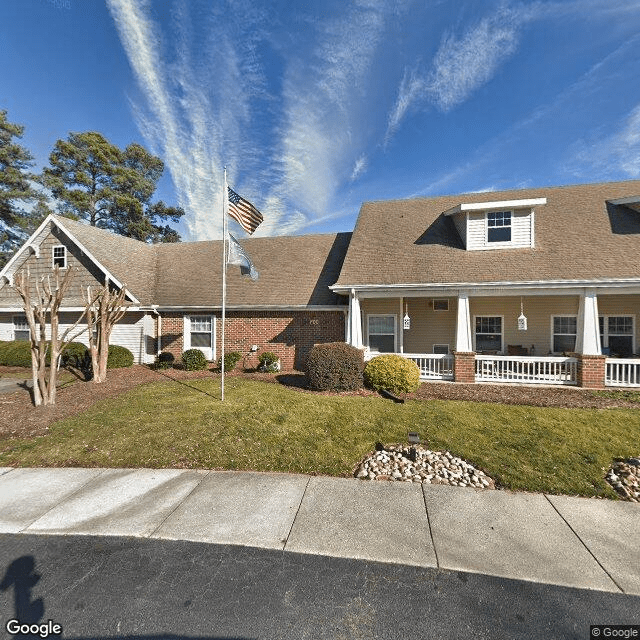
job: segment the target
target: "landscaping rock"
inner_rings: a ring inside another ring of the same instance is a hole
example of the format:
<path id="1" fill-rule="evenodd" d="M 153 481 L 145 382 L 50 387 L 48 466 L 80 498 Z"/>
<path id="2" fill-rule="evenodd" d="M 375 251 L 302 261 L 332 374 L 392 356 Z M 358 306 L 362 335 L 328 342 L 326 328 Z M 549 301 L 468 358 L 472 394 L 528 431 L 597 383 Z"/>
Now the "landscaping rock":
<path id="1" fill-rule="evenodd" d="M 640 457 L 636 457 L 623 460 L 617 460 L 612 463 L 605 477 L 606 481 L 611 485 L 621 498 L 634 502 L 640 502 Z"/>
<path id="2" fill-rule="evenodd" d="M 472 486 L 478 488 L 488 488 L 495 489 L 495 483 L 491 478 L 465 461 L 454 456 L 449 452 L 436 452 L 428 450 L 420 446 L 411 446 L 395 445 L 385 446 L 378 443 L 375 451 L 368 455 L 357 467 L 354 473 L 355 477 L 382 480 L 389 480 L 435 484 L 447 484 L 457 486 Z"/>

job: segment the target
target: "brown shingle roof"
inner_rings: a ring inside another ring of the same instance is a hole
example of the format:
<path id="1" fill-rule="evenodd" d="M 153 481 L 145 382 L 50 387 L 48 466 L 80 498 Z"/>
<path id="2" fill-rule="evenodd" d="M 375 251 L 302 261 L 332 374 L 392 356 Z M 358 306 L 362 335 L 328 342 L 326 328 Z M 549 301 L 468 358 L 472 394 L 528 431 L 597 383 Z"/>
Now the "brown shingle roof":
<path id="1" fill-rule="evenodd" d="M 239 267 L 230 265 L 227 270 L 227 305 L 232 306 L 257 306 L 334 305 L 344 303 L 344 299 L 328 289 L 337 279 L 351 234 L 340 233 L 334 234 L 250 238 L 239 240 L 261 276 L 254 282 L 240 275 Z M 222 256 L 221 241 L 167 244 L 158 245 L 157 302 L 160 306 L 201 305 L 221 306 Z"/>
<path id="2" fill-rule="evenodd" d="M 502 282 L 527 282 L 545 280 L 583 280 L 605 278 L 640 278 L 640 214 L 626 207 L 611 205 L 606 201 L 640 194 L 640 181 L 623 182 L 459 195 L 431 198 L 366 203 L 362 206 L 337 285 Z M 535 207 L 535 248 L 474 251 L 466 251 L 450 217 L 441 214 L 458 204 L 547 197 L 547 204 Z"/>
<path id="3" fill-rule="evenodd" d="M 222 252 L 221 241 L 200 242 L 150 245 L 78 222 L 60 218 L 59 222 L 106 268 L 130 289 L 142 304 L 156 304 L 162 306 L 221 306 L 222 286 Z M 241 276 L 239 267 L 229 266 L 227 273 L 227 305 L 232 306 L 259 306 L 335 305 L 344 303 L 345 299 L 328 289 L 337 279 L 351 235 L 349 233 L 241 239 L 240 241 L 261 275 L 256 282 Z"/>

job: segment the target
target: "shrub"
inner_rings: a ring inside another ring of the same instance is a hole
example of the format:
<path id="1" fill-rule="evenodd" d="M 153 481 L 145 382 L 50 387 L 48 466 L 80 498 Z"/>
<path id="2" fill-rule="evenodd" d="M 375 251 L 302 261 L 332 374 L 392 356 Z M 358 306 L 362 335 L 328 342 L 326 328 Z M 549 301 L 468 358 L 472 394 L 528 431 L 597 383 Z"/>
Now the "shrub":
<path id="1" fill-rule="evenodd" d="M 109 345 L 108 350 L 107 365 L 107 369 L 129 367 L 133 365 L 134 361 L 134 357 L 131 351 L 126 348 L 119 345 Z"/>
<path id="2" fill-rule="evenodd" d="M 258 370 L 262 372 L 276 372 L 280 370 L 280 362 L 278 357 L 275 353 L 271 352 L 262 352 L 258 358 L 259 362 Z"/>
<path id="3" fill-rule="evenodd" d="M 224 359 L 224 366 L 225 372 L 233 370 L 242 357 L 242 353 L 235 351 L 225 354 Z M 222 365 L 222 358 L 218 358 L 218 368 L 221 369 Z"/>
<path id="4" fill-rule="evenodd" d="M 168 369 L 172 367 L 175 360 L 175 356 L 169 352 L 162 352 L 157 356 L 156 367 L 158 369 Z"/>
<path id="5" fill-rule="evenodd" d="M 29 341 L 8 341 L 1 343 L 0 352 L 0 365 L 20 367 L 26 367 L 30 368 L 32 365 L 30 343 Z M 47 351 L 46 363 L 50 364 L 50 357 Z"/>
<path id="6" fill-rule="evenodd" d="M 203 353 L 198 349 L 190 349 L 183 352 L 182 359 L 185 369 L 189 371 L 202 370 L 206 369 L 207 365 L 207 361 Z"/>
<path id="7" fill-rule="evenodd" d="M 320 391 L 350 391 L 362 388 L 363 382 L 364 356 L 362 350 L 344 343 L 329 343 L 316 345 L 311 349 L 307 364 L 307 374 L 310 389 Z"/>
<path id="8" fill-rule="evenodd" d="M 408 393 L 416 391 L 420 384 L 420 371 L 415 362 L 394 354 L 385 354 L 371 359 L 364 368 L 364 380 L 367 385 L 376 390 L 384 389 L 394 393 Z"/>
<path id="9" fill-rule="evenodd" d="M 70 366 L 82 371 L 86 371 L 91 369 L 91 361 L 88 349 L 85 344 L 78 342 L 70 342 L 63 353 L 61 362 L 64 367 Z"/>

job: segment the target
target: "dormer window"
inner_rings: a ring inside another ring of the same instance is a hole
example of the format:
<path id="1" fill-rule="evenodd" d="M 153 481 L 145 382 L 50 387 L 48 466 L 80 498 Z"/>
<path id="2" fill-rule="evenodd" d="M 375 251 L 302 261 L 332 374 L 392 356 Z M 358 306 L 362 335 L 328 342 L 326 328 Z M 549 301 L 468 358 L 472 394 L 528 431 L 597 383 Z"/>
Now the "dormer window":
<path id="1" fill-rule="evenodd" d="M 498 250 L 535 247 L 535 208 L 546 204 L 546 198 L 530 198 L 526 199 L 462 203 L 443 212 L 444 217 L 449 215 L 467 251 L 486 250 Z"/>
<path id="2" fill-rule="evenodd" d="M 52 265 L 54 269 L 57 265 L 61 269 L 66 269 L 67 265 L 66 252 L 66 247 L 61 245 L 59 246 L 53 246 L 53 261 Z"/>
<path id="3" fill-rule="evenodd" d="M 487 242 L 511 242 L 511 211 L 503 211 L 501 212 L 491 212 L 487 213 Z"/>

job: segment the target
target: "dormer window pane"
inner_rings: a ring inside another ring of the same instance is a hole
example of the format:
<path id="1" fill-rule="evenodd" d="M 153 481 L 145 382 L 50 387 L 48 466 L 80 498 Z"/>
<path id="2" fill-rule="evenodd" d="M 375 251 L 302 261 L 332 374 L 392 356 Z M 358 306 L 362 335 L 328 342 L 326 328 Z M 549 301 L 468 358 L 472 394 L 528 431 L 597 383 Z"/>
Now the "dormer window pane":
<path id="1" fill-rule="evenodd" d="M 503 212 L 493 212 L 487 213 L 487 238 L 488 242 L 511 242 L 511 211 L 505 211 Z"/>

